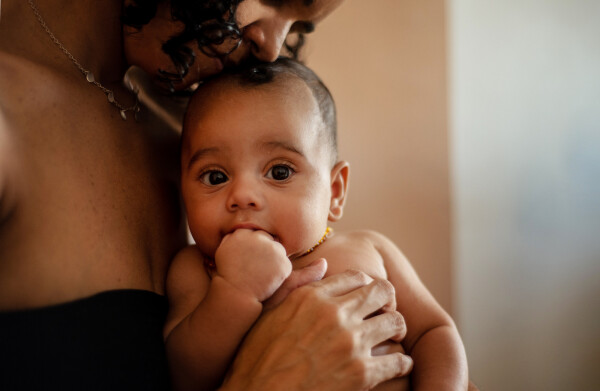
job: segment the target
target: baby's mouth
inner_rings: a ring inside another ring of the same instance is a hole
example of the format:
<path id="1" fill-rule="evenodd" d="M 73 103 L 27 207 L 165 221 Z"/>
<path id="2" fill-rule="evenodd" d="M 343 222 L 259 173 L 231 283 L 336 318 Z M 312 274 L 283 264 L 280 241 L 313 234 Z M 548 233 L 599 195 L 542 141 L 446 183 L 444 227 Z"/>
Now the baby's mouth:
<path id="1" fill-rule="evenodd" d="M 242 223 L 244 224 L 239 224 L 234 226 L 230 230 L 225 232 L 222 236 L 223 237 L 234 232 L 239 229 L 246 229 L 254 231 L 262 231 L 266 233 L 272 237 L 275 242 L 281 243 L 280 237 L 267 230 L 257 225 L 249 223 Z"/>

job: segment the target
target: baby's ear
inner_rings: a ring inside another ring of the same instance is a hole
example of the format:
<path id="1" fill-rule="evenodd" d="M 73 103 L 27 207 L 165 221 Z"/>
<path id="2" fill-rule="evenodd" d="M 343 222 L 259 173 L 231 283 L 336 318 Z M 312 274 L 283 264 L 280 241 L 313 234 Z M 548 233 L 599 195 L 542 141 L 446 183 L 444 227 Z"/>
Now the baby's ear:
<path id="1" fill-rule="evenodd" d="M 331 196 L 328 220 L 332 222 L 338 221 L 342 216 L 348 187 L 349 169 L 349 163 L 345 161 L 339 161 L 333 168 L 331 172 Z"/>

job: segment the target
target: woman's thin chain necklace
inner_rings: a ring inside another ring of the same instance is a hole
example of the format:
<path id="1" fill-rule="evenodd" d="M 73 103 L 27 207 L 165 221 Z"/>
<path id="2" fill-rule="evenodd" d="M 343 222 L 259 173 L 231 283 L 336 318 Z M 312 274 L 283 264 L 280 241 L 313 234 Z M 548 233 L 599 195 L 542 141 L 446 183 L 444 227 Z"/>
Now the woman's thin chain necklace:
<path id="1" fill-rule="evenodd" d="M 107 97 L 108 102 L 119 109 L 120 114 L 123 120 L 127 120 L 127 112 L 129 111 L 133 112 L 135 120 L 137 120 L 137 115 L 140 110 L 139 101 L 137 95 L 138 91 L 133 91 L 135 98 L 135 102 L 132 106 L 127 107 L 118 102 L 115 98 L 113 91 L 109 90 L 96 80 L 92 72 L 84 68 L 53 34 L 46 24 L 32 0 L 27 0 L 41 26 L 46 32 L 54 43 L 73 63 L 85 77 L 88 82 L 94 85 L 103 91 Z"/>

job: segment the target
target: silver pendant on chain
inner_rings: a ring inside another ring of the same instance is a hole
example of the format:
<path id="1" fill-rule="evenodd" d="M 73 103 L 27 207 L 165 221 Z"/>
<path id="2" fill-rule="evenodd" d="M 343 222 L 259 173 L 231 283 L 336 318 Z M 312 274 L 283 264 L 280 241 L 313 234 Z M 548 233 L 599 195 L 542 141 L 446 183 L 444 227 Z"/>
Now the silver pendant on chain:
<path id="1" fill-rule="evenodd" d="M 134 114 L 134 118 L 137 122 L 140 109 L 138 95 L 138 91 L 132 91 L 135 95 L 135 102 L 133 106 L 127 108 L 120 104 L 115 98 L 114 93 L 95 80 L 95 77 L 92 72 L 83 68 L 74 57 L 54 35 L 46 24 L 32 0 L 28 0 L 29 5 L 41 26 L 45 31 L 53 42 L 71 61 L 83 74 L 88 82 L 94 85 L 100 89 L 106 94 L 108 102 L 118 109 L 123 120 L 127 120 L 126 112 L 131 110 Z"/>

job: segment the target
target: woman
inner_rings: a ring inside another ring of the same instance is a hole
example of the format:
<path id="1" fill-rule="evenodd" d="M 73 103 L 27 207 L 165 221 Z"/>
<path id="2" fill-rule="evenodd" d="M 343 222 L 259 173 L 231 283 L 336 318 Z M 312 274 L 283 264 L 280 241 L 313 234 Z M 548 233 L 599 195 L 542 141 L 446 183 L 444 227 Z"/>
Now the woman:
<path id="1" fill-rule="evenodd" d="M 307 32 L 339 4 L 338 0 L 288 1 L 246 0 L 242 2 L 194 1 L 134 1 L 3 0 L 0 24 L 0 312 L 0 389 L 167 389 L 168 385 L 161 334 L 166 307 L 164 292 L 165 271 L 172 256 L 186 243 L 185 225 L 178 194 L 178 134 L 121 84 L 125 71 L 131 64 L 140 66 L 164 89 L 181 90 L 229 65 L 254 57 L 268 62 L 275 59 L 289 31 Z M 406 331 L 403 319 L 391 310 L 366 320 L 362 318 L 383 308 L 394 308 L 393 293 L 386 281 L 371 281 L 361 273 L 347 273 L 296 289 L 281 305 L 262 317 L 245 341 L 223 390 L 363 389 L 387 379 L 410 372 L 411 358 L 397 353 L 371 358 L 370 348 L 390 338 L 400 340 Z M 322 279 L 327 263 L 319 262 L 290 277 L 278 295 L 282 299 L 296 287 Z M 335 340 L 319 339 L 319 330 L 339 330 Z M 210 17 L 198 24 L 197 15 L 210 12 Z"/>

